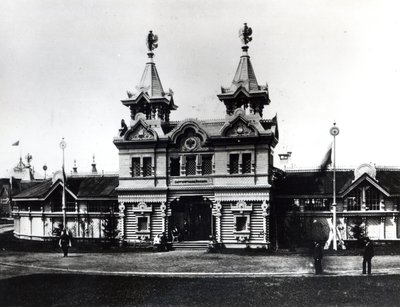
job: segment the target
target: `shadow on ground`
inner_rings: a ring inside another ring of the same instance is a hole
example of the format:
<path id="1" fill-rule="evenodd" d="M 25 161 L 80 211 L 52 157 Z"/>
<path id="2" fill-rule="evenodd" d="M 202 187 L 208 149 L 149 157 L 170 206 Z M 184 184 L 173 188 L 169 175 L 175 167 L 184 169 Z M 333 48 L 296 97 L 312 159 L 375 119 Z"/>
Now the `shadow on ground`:
<path id="1" fill-rule="evenodd" d="M 73 305 L 88 306 L 136 306 L 140 305 L 153 306 L 177 305 L 182 306 L 300 306 L 306 305 L 327 306 L 339 305 L 354 306 L 382 306 L 397 305 L 400 300 L 400 276 L 319 277 L 311 278 L 239 278 L 174 278 L 130 277 L 59 274 L 37 274 L 0 280 L 0 300 L 3 306 L 69 306 Z"/>

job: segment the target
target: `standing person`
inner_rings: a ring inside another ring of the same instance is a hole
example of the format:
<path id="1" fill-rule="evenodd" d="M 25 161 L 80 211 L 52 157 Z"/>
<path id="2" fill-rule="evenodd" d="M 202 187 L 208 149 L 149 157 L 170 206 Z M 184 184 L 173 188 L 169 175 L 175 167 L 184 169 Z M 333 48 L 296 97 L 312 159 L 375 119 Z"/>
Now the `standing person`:
<path id="1" fill-rule="evenodd" d="M 68 250 L 70 246 L 71 248 L 71 239 L 66 229 L 64 229 L 61 234 L 59 242 L 59 245 L 63 251 L 64 255 L 64 257 L 67 257 L 68 255 Z"/>
<path id="2" fill-rule="evenodd" d="M 165 232 L 163 232 L 160 239 L 161 245 L 161 250 L 164 251 L 168 251 L 168 239 Z"/>
<path id="3" fill-rule="evenodd" d="M 160 252 L 161 250 L 161 237 L 158 233 L 154 238 L 153 243 L 153 250 L 156 251 Z"/>
<path id="4" fill-rule="evenodd" d="M 188 240 L 189 236 L 189 225 L 187 219 L 184 219 L 183 228 L 183 240 Z"/>
<path id="5" fill-rule="evenodd" d="M 317 241 L 314 242 L 313 255 L 314 260 L 315 274 L 317 275 L 322 274 L 322 264 L 323 252 L 321 244 Z"/>
<path id="6" fill-rule="evenodd" d="M 363 269 L 362 273 L 365 274 L 366 274 L 366 266 L 368 263 L 368 274 L 371 274 L 371 261 L 374 256 L 374 249 L 372 241 L 367 237 L 365 239 L 365 247 L 363 257 Z"/>

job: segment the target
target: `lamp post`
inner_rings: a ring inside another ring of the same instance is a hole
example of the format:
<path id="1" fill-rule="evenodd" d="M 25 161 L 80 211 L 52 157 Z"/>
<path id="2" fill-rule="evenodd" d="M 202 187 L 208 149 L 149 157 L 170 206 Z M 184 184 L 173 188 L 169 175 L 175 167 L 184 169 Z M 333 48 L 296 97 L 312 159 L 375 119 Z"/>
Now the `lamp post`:
<path id="1" fill-rule="evenodd" d="M 333 225 L 333 249 L 337 251 L 337 246 L 336 219 L 336 137 L 339 133 L 340 131 L 338 127 L 337 128 L 336 123 L 334 123 L 330 130 L 330 133 L 333 137 L 333 205 L 332 203 L 333 219 L 332 221 Z"/>
<path id="2" fill-rule="evenodd" d="M 65 186 L 66 182 L 65 169 L 64 164 L 65 166 L 64 151 L 67 145 L 63 137 L 62 140 L 59 145 L 62 150 L 62 166 L 63 182 L 63 186 L 62 203 L 63 221 L 63 227 L 65 230 L 66 226 L 66 203 Z"/>

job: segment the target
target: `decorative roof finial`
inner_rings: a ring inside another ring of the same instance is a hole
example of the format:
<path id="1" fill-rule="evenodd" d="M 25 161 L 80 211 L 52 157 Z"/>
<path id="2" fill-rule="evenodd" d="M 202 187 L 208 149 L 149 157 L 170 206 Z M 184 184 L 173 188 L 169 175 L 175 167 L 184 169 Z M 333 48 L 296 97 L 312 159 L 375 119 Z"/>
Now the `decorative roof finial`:
<path id="1" fill-rule="evenodd" d="M 149 52 L 148 54 L 149 58 L 152 58 L 154 54 L 153 51 L 155 49 L 158 47 L 158 36 L 154 34 L 153 34 L 152 30 L 150 30 L 148 36 L 147 34 L 146 44 L 148 48 Z"/>
<path id="2" fill-rule="evenodd" d="M 252 36 L 251 38 L 252 33 L 252 29 L 246 25 L 248 24 L 246 23 L 244 23 L 244 25 L 239 31 L 239 36 L 243 44 L 246 45 L 251 41 L 252 41 Z"/>

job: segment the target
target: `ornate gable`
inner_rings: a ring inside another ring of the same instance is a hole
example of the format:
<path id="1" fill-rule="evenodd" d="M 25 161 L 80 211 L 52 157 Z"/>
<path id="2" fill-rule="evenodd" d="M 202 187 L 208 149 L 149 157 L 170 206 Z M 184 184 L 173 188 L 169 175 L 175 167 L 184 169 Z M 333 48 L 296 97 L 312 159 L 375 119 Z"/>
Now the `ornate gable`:
<path id="1" fill-rule="evenodd" d="M 230 122 L 224 125 L 221 130 L 221 134 L 222 136 L 231 137 L 251 137 L 258 136 L 258 132 L 257 130 L 252 123 L 248 121 L 243 117 L 244 113 L 242 109 L 237 109 L 235 112 L 236 117 Z"/>
<path id="2" fill-rule="evenodd" d="M 182 152 L 188 152 L 201 150 L 208 149 L 205 145 L 207 141 L 208 137 L 207 133 L 201 128 L 197 122 L 191 120 L 183 122 L 180 126 L 178 126 L 171 136 L 172 142 L 176 144 Z"/>
<path id="3" fill-rule="evenodd" d="M 140 119 L 139 119 L 135 125 L 129 129 L 125 135 L 125 140 L 128 141 L 152 141 L 157 140 L 157 133 L 146 124 L 144 120 Z"/>

